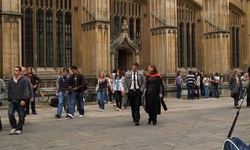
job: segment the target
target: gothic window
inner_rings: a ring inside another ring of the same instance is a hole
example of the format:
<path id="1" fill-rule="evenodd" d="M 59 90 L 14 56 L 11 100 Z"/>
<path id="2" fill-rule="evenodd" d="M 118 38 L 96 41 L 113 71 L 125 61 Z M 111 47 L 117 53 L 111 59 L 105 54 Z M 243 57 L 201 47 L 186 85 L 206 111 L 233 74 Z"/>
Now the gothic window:
<path id="1" fill-rule="evenodd" d="M 71 45 L 72 41 L 72 32 L 71 19 L 71 15 L 68 13 L 66 13 L 65 18 L 65 59 L 66 67 L 70 67 L 72 64 L 72 43 Z"/>
<path id="2" fill-rule="evenodd" d="M 46 67 L 53 67 L 53 18 L 52 20 L 53 16 L 51 12 L 46 12 Z"/>
<path id="3" fill-rule="evenodd" d="M 37 38 L 37 65 L 39 67 L 43 67 L 45 66 L 44 61 L 44 53 L 45 55 L 44 50 L 44 19 L 43 12 L 40 10 L 38 10 L 36 16 L 37 14 L 36 18 Z"/>
<path id="4" fill-rule="evenodd" d="M 48 0 L 45 0 L 45 7 L 48 7 Z"/>
<path id="5" fill-rule="evenodd" d="M 241 66 L 239 66 L 240 64 L 240 15 L 239 15 L 231 10 L 230 12 L 231 28 L 231 64 L 232 68 L 237 68 Z"/>
<path id="6" fill-rule="evenodd" d="M 178 0 L 177 16 L 178 22 L 178 38 L 177 36 L 178 44 L 178 67 L 196 67 L 196 20 L 196 10 L 193 9 L 187 2 L 182 0 Z"/>
<path id="7" fill-rule="evenodd" d="M 59 6 L 59 0 L 56 0 L 56 7 L 58 10 Z"/>
<path id="8" fill-rule="evenodd" d="M 130 37 L 133 41 L 134 37 L 134 19 L 132 18 L 130 18 L 129 23 L 130 31 L 129 29 Z"/>
<path id="9" fill-rule="evenodd" d="M 57 41 L 57 55 L 56 60 L 57 58 L 57 66 L 59 67 L 63 67 L 64 65 L 64 56 L 63 41 L 63 14 L 60 12 L 58 12 L 56 16 L 56 33 L 57 39 L 56 37 Z"/>
<path id="10" fill-rule="evenodd" d="M 112 32 L 110 33 L 112 33 L 111 37 L 116 37 L 115 35 L 119 34 L 122 31 L 121 28 L 123 21 L 126 20 L 129 28 L 128 32 L 131 39 L 133 40 L 135 39 L 140 40 L 141 36 L 141 4 L 137 2 L 128 0 L 111 0 L 110 6 L 112 6 L 110 12 L 111 10 L 111 18 L 114 18 L 111 24 Z"/>
<path id="11" fill-rule="evenodd" d="M 192 57 L 193 55 L 192 60 L 192 66 L 196 66 L 196 24 L 194 23 L 192 23 L 191 30 L 192 28 L 191 34 L 192 38 L 191 36 L 192 51 Z"/>
<path id="12" fill-rule="evenodd" d="M 67 5 L 68 7 L 67 3 L 67 0 L 64 0 L 64 9 L 67 10 Z"/>
<path id="13" fill-rule="evenodd" d="M 114 23 L 114 33 L 116 36 L 119 32 L 120 25 L 119 24 L 119 17 L 117 16 L 115 16 Z"/>
<path id="14" fill-rule="evenodd" d="M 25 30 L 24 34 L 25 40 L 25 48 L 22 50 L 26 50 L 23 52 L 25 55 L 25 57 L 26 59 L 24 63 L 27 66 L 33 66 L 33 24 L 32 11 L 30 10 L 26 10 L 25 15 Z"/>
<path id="15" fill-rule="evenodd" d="M 179 36 L 178 34 L 179 39 L 179 43 L 178 47 L 179 51 L 178 50 L 179 54 L 179 59 L 178 57 L 179 62 L 178 60 L 179 64 L 178 62 L 179 67 L 184 67 L 184 24 L 185 23 L 181 22 L 179 24 Z"/>
<path id="16" fill-rule="evenodd" d="M 63 0 L 60 0 L 60 8 L 63 9 Z"/>
<path id="17" fill-rule="evenodd" d="M 191 36 L 190 31 L 190 23 L 187 23 L 186 26 L 186 43 L 187 47 L 186 45 L 187 57 L 187 66 L 191 66 L 192 55 L 191 54 L 191 49 L 190 36 Z"/>
<path id="18" fill-rule="evenodd" d="M 140 27 L 141 23 L 141 22 L 139 18 L 136 20 L 136 38 L 139 39 L 141 38 L 141 25 Z"/>
<path id="19" fill-rule="evenodd" d="M 44 5 L 44 4 L 43 0 L 40 0 L 40 6 L 43 7 Z"/>
<path id="20" fill-rule="evenodd" d="M 53 14 L 53 10 L 54 10 L 56 6 L 55 0 L 36 0 L 36 6 L 46 7 L 46 10 L 38 7 L 35 13 L 31 6 L 27 8 L 28 4 L 24 7 L 22 7 L 22 14 L 23 12 L 22 23 L 22 56 L 23 54 L 22 61 L 24 66 L 41 67 L 58 67 L 71 66 L 72 62 L 72 39 L 71 10 L 63 11 L 64 3 L 66 8 L 71 8 L 71 0 L 61 0 L 56 3 L 60 5 L 60 9 L 57 9 L 56 15 Z M 25 5 L 26 0 L 22 0 L 21 3 Z M 52 1 L 55 5 L 53 7 Z M 52 7 L 54 8 L 47 8 L 47 7 Z M 53 27 L 53 22 L 55 23 Z"/>

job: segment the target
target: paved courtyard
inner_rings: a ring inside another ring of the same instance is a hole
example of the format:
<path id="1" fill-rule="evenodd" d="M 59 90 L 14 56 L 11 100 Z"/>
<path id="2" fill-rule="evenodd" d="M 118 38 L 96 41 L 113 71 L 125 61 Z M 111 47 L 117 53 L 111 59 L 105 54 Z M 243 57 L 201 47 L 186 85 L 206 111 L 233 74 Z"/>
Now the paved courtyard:
<path id="1" fill-rule="evenodd" d="M 233 108 L 233 99 L 229 97 L 222 97 L 218 99 L 213 98 L 194 100 L 178 100 L 174 98 L 165 98 L 165 102 L 167 103 L 169 110 L 158 116 L 158 123 L 156 126 L 147 124 L 147 115 L 142 108 L 140 126 L 135 126 L 132 122 L 130 108 L 121 110 L 121 112 L 115 111 L 113 104 L 107 104 L 105 112 L 99 112 L 97 104 L 89 104 L 85 106 L 86 115 L 82 118 L 78 118 L 77 116 L 73 119 L 69 119 L 65 117 L 65 111 L 62 118 L 58 119 L 55 118 L 56 108 L 50 107 L 48 103 L 42 104 L 37 101 L 37 109 L 38 115 L 28 115 L 23 130 L 23 134 L 19 135 L 9 135 L 10 127 L 7 116 L 7 110 L 6 106 L 1 109 L 0 113 L 2 117 L 3 129 L 0 133 L 0 150 L 47 150 L 105 150 L 185 150 L 221 150 L 223 143 L 226 138 L 234 118 L 236 114 L 237 110 Z M 246 108 L 246 104 L 244 101 L 233 135 L 239 137 L 246 142 L 250 142 L 250 109 Z"/>

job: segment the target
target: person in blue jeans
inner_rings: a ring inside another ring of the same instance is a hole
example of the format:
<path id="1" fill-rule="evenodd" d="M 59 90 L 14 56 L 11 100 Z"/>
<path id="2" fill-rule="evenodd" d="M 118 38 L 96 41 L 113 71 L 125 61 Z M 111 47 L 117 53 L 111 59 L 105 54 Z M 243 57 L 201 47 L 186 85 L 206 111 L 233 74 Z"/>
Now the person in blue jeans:
<path id="1" fill-rule="evenodd" d="M 177 93 L 177 99 L 182 99 L 181 95 L 182 93 L 182 88 L 183 82 L 181 74 L 180 70 L 179 72 L 178 70 L 176 78 L 175 81 L 176 79 Z"/>
<path id="2" fill-rule="evenodd" d="M 10 135 L 17 134 L 21 134 L 23 130 L 24 119 L 25 115 L 25 104 L 26 102 L 29 98 L 29 86 L 30 82 L 29 81 L 26 77 L 22 76 L 21 75 L 22 68 L 20 66 L 16 66 L 14 69 L 14 76 L 9 80 L 8 87 L 8 98 L 9 102 L 8 115 L 10 124 L 12 128 L 10 132 Z M 17 123 L 17 121 L 15 117 L 15 112 L 17 112 L 19 118 Z"/>
<path id="3" fill-rule="evenodd" d="M 97 97 L 99 106 L 99 111 L 104 111 L 105 107 L 105 103 L 106 93 L 108 93 L 108 86 L 107 88 L 108 83 L 104 75 L 105 74 L 101 72 L 98 79 L 97 86 L 99 86 L 97 93 Z"/>
<path id="4" fill-rule="evenodd" d="M 210 80 L 207 75 L 204 75 L 203 79 L 202 83 L 203 81 L 204 94 L 204 98 L 209 98 L 209 86 Z"/>
<path id="5" fill-rule="evenodd" d="M 78 70 L 76 66 L 72 66 L 71 68 L 72 74 L 73 72 L 71 79 L 72 87 L 71 85 L 72 90 L 71 93 L 72 91 L 70 106 L 70 111 L 72 111 L 72 115 L 74 116 L 75 106 L 76 103 L 77 105 L 77 109 L 79 113 L 79 118 L 83 117 L 85 112 L 84 113 L 84 109 L 83 92 L 88 88 L 86 88 L 87 86 L 83 76 Z"/>
<path id="6" fill-rule="evenodd" d="M 59 102 L 57 108 L 57 115 L 56 113 L 55 117 L 60 118 L 62 113 L 63 103 L 64 105 L 64 100 L 66 100 L 67 106 L 67 108 L 70 108 L 70 101 L 71 95 L 70 91 L 71 81 L 71 77 L 69 73 L 69 69 L 65 68 L 63 69 L 61 74 L 62 74 L 59 79 L 58 90 L 58 100 Z M 73 116 L 69 109 L 67 109 L 67 116 L 73 119 Z"/>
<path id="7" fill-rule="evenodd" d="M 188 74 L 189 73 L 186 77 L 186 85 L 188 89 L 188 99 L 194 99 L 194 96 L 193 98 L 194 94 L 194 87 L 196 80 L 195 81 L 195 76 L 193 75 L 193 71 L 192 70 L 189 70 Z"/>

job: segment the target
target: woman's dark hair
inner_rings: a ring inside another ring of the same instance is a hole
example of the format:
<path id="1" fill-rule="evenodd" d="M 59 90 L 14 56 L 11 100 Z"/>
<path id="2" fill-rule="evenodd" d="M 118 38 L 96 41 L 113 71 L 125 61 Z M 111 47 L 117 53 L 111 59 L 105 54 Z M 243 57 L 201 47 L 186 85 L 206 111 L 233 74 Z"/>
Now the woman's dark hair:
<path id="1" fill-rule="evenodd" d="M 115 78 L 117 78 L 118 74 L 117 76 L 117 72 L 119 72 L 119 77 L 121 80 L 122 76 L 122 71 L 118 69 L 115 75 Z"/>
<path id="2" fill-rule="evenodd" d="M 182 71 L 177 71 L 177 75 L 175 76 L 179 76 L 181 72 Z"/>
<path id="3" fill-rule="evenodd" d="M 149 73 L 152 74 L 157 74 L 158 73 L 157 69 L 155 65 L 150 65 L 151 69 L 152 68 L 154 69 Z"/>
<path id="4" fill-rule="evenodd" d="M 29 66 L 28 65 L 27 70 L 30 69 L 31 70 L 31 74 L 33 74 L 33 70 L 31 66 Z"/>

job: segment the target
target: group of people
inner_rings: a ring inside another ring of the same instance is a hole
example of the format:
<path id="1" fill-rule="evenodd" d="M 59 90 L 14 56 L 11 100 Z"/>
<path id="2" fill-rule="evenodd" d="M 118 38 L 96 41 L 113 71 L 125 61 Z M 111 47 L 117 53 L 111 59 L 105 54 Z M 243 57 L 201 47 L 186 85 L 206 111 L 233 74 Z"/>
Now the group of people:
<path id="1" fill-rule="evenodd" d="M 129 103 L 130 103 L 133 121 L 136 126 L 139 126 L 140 118 L 140 106 L 144 103 L 145 107 L 145 111 L 149 114 L 148 123 L 149 124 L 153 123 L 153 125 L 157 125 L 157 114 L 160 114 L 161 110 L 161 103 L 160 99 L 164 98 L 164 88 L 161 76 L 157 71 L 156 66 L 152 65 L 148 66 L 146 77 L 144 72 L 139 69 L 139 63 L 134 63 L 131 70 L 129 70 L 123 75 L 122 70 L 117 70 L 113 72 L 112 79 L 111 81 L 106 79 L 103 73 L 100 73 L 97 83 L 97 97 L 100 111 L 104 111 L 106 97 L 109 93 L 109 89 L 114 96 L 116 103 L 117 111 L 121 111 L 122 103 L 122 97 L 126 96 Z"/>
<path id="2" fill-rule="evenodd" d="M 84 115 L 84 108 L 83 93 L 86 89 L 86 83 L 84 79 L 84 76 L 79 72 L 77 67 L 72 65 L 71 69 L 72 73 L 71 75 L 68 68 L 61 69 L 60 76 L 58 76 L 56 83 L 57 91 L 56 95 L 58 96 L 58 101 L 57 112 L 55 115 L 56 118 L 61 118 L 62 114 L 62 110 L 65 103 L 63 102 L 66 102 L 66 117 L 73 119 L 74 117 L 75 110 L 75 106 L 77 106 L 77 111 L 79 112 L 79 116 L 81 119 Z"/>
<path id="3" fill-rule="evenodd" d="M 200 97 L 209 98 L 211 92 L 212 97 L 219 98 L 220 96 L 218 88 L 219 87 L 220 77 L 219 78 L 217 71 L 215 74 L 214 71 L 210 77 L 202 72 L 195 72 L 191 70 L 190 70 L 186 76 L 186 80 L 185 81 L 188 93 L 188 99 L 192 99 L 196 98 L 199 99 Z M 177 95 L 175 96 L 179 99 L 182 99 L 182 95 L 183 81 L 181 71 L 178 71 L 175 79 L 176 83 L 177 91 Z M 211 83 L 212 90 L 210 93 L 209 87 Z"/>
<path id="4" fill-rule="evenodd" d="M 210 77 L 202 72 L 194 72 L 190 70 L 186 76 L 186 80 L 185 80 L 187 88 L 188 94 L 188 99 L 201 98 L 199 97 L 204 96 L 204 98 L 208 98 L 211 96 L 216 97 L 214 98 L 219 98 L 220 96 L 218 88 L 219 86 L 220 78 L 217 72 L 215 74 L 214 71 Z M 231 75 L 228 82 L 229 84 L 229 88 L 231 91 L 231 97 L 234 98 L 234 106 L 235 108 L 239 108 L 239 100 L 243 99 L 245 95 L 243 94 L 246 93 L 247 98 L 247 107 L 250 107 L 250 88 L 249 86 L 245 87 L 244 88 L 242 82 L 249 80 L 250 68 L 250 66 L 247 71 L 248 72 L 240 72 L 239 70 L 235 70 L 233 74 L 234 75 Z M 182 95 L 183 81 L 181 71 L 178 71 L 175 79 L 176 83 L 177 91 L 177 96 L 176 94 L 177 99 L 182 99 Z M 211 84 L 211 86 L 212 90 L 210 92 L 209 88 Z"/>
<path id="5" fill-rule="evenodd" d="M 245 98 L 246 95 L 246 105 L 248 109 L 250 106 L 250 90 L 249 81 L 250 69 L 250 65 L 247 71 L 248 72 L 240 72 L 239 70 L 235 70 L 233 75 L 229 77 L 229 88 L 231 91 L 231 96 L 234 100 L 234 106 L 237 110 L 239 107 L 239 101 Z M 243 84 L 244 80 L 245 81 L 249 83 L 244 87 Z"/>

